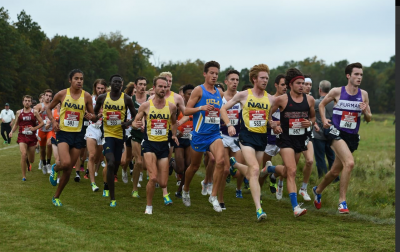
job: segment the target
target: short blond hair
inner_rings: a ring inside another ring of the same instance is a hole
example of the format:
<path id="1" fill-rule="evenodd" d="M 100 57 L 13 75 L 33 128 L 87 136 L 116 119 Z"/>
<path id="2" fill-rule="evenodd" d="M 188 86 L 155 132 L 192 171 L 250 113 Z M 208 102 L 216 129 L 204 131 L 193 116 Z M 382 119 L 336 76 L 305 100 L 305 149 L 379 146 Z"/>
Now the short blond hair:
<path id="1" fill-rule="evenodd" d="M 167 77 L 167 76 L 171 78 L 172 78 L 172 73 L 168 71 L 166 72 L 161 72 L 159 75 L 159 77 Z"/>
<path id="2" fill-rule="evenodd" d="M 249 78 L 251 83 L 254 84 L 253 78 L 257 78 L 260 71 L 261 72 L 267 72 L 269 76 L 270 72 L 269 67 L 265 64 L 260 64 L 258 65 L 254 65 L 250 70 L 249 74 Z"/>

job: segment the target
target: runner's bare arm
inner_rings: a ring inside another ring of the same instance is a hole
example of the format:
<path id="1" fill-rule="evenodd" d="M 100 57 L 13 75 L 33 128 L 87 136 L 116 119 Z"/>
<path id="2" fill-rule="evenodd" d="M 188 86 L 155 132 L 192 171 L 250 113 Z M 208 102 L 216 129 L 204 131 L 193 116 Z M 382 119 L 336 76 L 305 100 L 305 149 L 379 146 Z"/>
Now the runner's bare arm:
<path id="1" fill-rule="evenodd" d="M 133 122 L 132 121 L 132 126 L 135 130 L 136 129 L 140 128 L 143 124 L 142 120 L 146 114 L 146 112 L 149 107 L 150 102 L 145 102 L 140 106 L 138 111 Z"/>
<path id="2" fill-rule="evenodd" d="M 338 88 L 332 88 L 329 92 L 320 103 L 319 106 L 319 112 L 321 116 L 321 121 L 322 123 L 324 128 L 328 128 L 332 125 L 328 122 L 331 122 L 330 119 L 326 119 L 325 114 L 325 107 L 329 102 L 333 101 L 337 101 L 337 96 L 339 95 L 340 98 L 340 93 L 341 89 L 340 87 Z"/>
<path id="3" fill-rule="evenodd" d="M 133 118 L 129 121 L 124 122 L 123 125 L 127 128 L 131 125 L 134 120 L 135 117 L 137 113 L 132 100 L 126 93 L 124 97 L 125 103 L 131 114 L 131 118 Z"/>
<path id="4" fill-rule="evenodd" d="M 367 91 L 363 90 L 362 91 L 363 102 L 360 103 L 360 109 L 362 110 L 362 114 L 364 114 L 364 117 L 365 121 L 370 122 L 372 117 L 372 115 L 369 104 L 369 99 Z"/>
<path id="5" fill-rule="evenodd" d="M 62 101 L 66 94 L 66 90 L 60 90 L 53 98 L 53 99 L 50 104 L 46 109 L 46 112 L 47 116 L 52 123 L 53 128 L 56 132 L 57 131 L 59 130 L 59 126 L 58 121 L 57 123 L 53 117 L 52 110 L 52 109 L 56 107 L 58 105 L 56 104 L 62 103 Z"/>
<path id="6" fill-rule="evenodd" d="M 13 133 L 14 132 L 15 132 L 19 124 L 19 119 L 20 111 L 17 111 L 16 115 L 16 119 L 11 131 L 9 134 L 10 139 L 11 138 Z"/>
<path id="7" fill-rule="evenodd" d="M 176 135 L 177 131 L 176 115 L 177 107 L 173 104 L 169 103 L 169 105 L 171 116 L 171 121 L 172 141 L 173 139 L 178 146 L 179 146 L 179 141 Z"/>
<path id="8" fill-rule="evenodd" d="M 89 115 L 85 115 L 86 119 L 90 120 L 95 117 L 94 113 L 93 106 L 92 96 L 87 92 L 85 92 L 84 95 L 86 107 L 87 112 L 88 110 Z"/>
<path id="9" fill-rule="evenodd" d="M 229 125 L 228 128 L 228 133 L 231 137 L 232 136 L 236 134 L 236 130 L 235 127 L 231 127 L 229 118 L 227 112 L 227 110 L 231 108 L 237 103 L 241 102 L 247 94 L 247 91 L 243 91 L 245 92 L 239 92 L 234 95 L 231 100 L 230 100 L 225 104 L 224 104 L 220 110 L 221 119 L 222 119 L 225 124 L 225 125 Z"/>
<path id="10" fill-rule="evenodd" d="M 43 126 L 44 124 L 43 120 L 38 111 L 34 110 L 34 114 L 36 118 L 39 123 L 36 127 L 30 127 L 31 132 L 32 131 L 35 131 Z"/>
<path id="11" fill-rule="evenodd" d="M 306 128 L 311 127 L 315 124 L 316 117 L 315 114 L 315 100 L 312 96 L 308 95 L 307 98 L 310 109 L 309 117 L 308 120 L 304 121 L 301 122 L 302 127 Z"/>
<path id="12" fill-rule="evenodd" d="M 93 113 L 97 116 L 91 120 L 94 121 L 98 121 L 98 120 L 101 116 L 99 113 L 100 109 L 102 106 L 106 97 L 107 93 L 106 93 L 104 94 L 103 94 L 99 96 L 98 97 L 96 101 L 96 105 L 94 109 Z M 94 119 L 98 119 L 96 120 L 92 120 Z"/>
<path id="13" fill-rule="evenodd" d="M 199 111 L 200 111 L 201 107 L 194 108 L 195 104 L 201 99 L 202 94 L 202 90 L 200 86 L 197 86 L 192 92 L 188 102 L 184 111 L 183 112 L 185 116 L 193 115 L 195 113 Z"/>
<path id="14" fill-rule="evenodd" d="M 268 119 L 270 126 L 274 132 L 275 134 L 279 134 L 283 131 L 282 130 L 280 126 L 280 122 L 278 121 L 273 121 L 272 118 L 272 114 L 276 112 L 278 108 L 280 108 L 282 104 L 284 99 L 283 95 L 278 97 L 274 100 L 274 101 L 269 112 Z"/>

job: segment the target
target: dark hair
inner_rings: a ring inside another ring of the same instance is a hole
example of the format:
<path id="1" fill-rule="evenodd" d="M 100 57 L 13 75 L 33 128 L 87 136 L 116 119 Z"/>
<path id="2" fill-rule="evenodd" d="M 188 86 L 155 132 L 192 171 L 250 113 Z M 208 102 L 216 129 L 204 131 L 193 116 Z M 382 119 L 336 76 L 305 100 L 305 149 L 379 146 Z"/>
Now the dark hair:
<path id="1" fill-rule="evenodd" d="M 285 82 L 287 86 L 287 89 L 290 89 L 289 83 L 291 82 L 293 78 L 300 76 L 304 77 L 303 73 L 299 70 L 296 68 L 291 68 L 287 70 L 285 78 Z"/>
<path id="2" fill-rule="evenodd" d="M 96 88 L 98 83 L 99 84 L 106 86 L 104 87 L 107 88 L 107 84 L 105 80 L 103 79 L 96 79 L 93 84 L 93 95 L 94 95 L 98 96 Z"/>
<path id="3" fill-rule="evenodd" d="M 245 84 L 242 88 L 241 91 L 244 91 L 248 89 L 252 89 L 254 87 L 253 84 L 247 83 L 249 84 Z"/>
<path id="4" fill-rule="evenodd" d="M 275 78 L 275 82 L 273 83 L 278 84 L 279 84 L 280 80 L 280 79 L 285 78 L 285 75 L 284 74 L 280 74 L 276 76 L 278 77 Z"/>
<path id="5" fill-rule="evenodd" d="M 25 98 L 31 99 L 32 102 L 33 97 L 29 95 L 24 95 L 22 100 L 23 102 Z"/>
<path id="6" fill-rule="evenodd" d="M 222 83 L 216 83 L 215 86 L 216 88 L 220 88 L 224 91 L 222 92 L 225 92 L 225 89 Z"/>
<path id="7" fill-rule="evenodd" d="M 160 79 L 166 81 L 168 84 L 168 79 L 167 81 L 166 77 L 156 76 L 155 78 L 154 76 L 153 82 L 153 86 L 156 86 L 157 79 L 158 80 Z"/>
<path id="8" fill-rule="evenodd" d="M 124 93 L 130 96 L 131 96 L 135 88 L 135 83 L 133 82 L 129 82 L 124 91 Z"/>
<path id="9" fill-rule="evenodd" d="M 43 93 L 41 93 L 38 97 L 40 101 L 40 98 L 45 94 Z"/>
<path id="10" fill-rule="evenodd" d="M 351 75 L 353 68 L 358 68 L 362 69 L 362 64 L 357 62 L 356 63 L 348 64 L 350 65 L 346 66 L 345 71 L 346 76 L 347 74 Z"/>
<path id="11" fill-rule="evenodd" d="M 72 81 L 72 77 L 77 73 L 81 73 L 83 75 L 85 74 L 79 69 L 74 69 L 70 71 L 68 75 L 70 81 L 71 79 Z"/>
<path id="12" fill-rule="evenodd" d="M 52 93 L 53 95 L 53 91 L 50 89 L 46 89 L 45 91 L 44 89 L 44 94 L 48 92 Z"/>
<path id="13" fill-rule="evenodd" d="M 205 62 L 204 68 L 204 72 L 207 73 L 210 67 L 214 67 L 218 68 L 219 71 L 220 69 L 220 64 L 218 62 L 214 61 L 210 61 L 206 63 Z"/>
<path id="14" fill-rule="evenodd" d="M 184 94 L 187 90 L 191 90 L 192 89 L 193 90 L 195 88 L 192 84 L 188 84 L 184 86 L 182 90 Z"/>
<path id="15" fill-rule="evenodd" d="M 147 85 L 147 79 L 145 77 L 141 76 L 141 77 L 136 78 L 134 82 L 135 84 L 136 85 L 137 85 L 139 80 L 145 80 Z"/>
<path id="16" fill-rule="evenodd" d="M 225 75 L 225 80 L 227 80 L 230 74 L 237 74 L 240 78 L 240 74 L 237 70 L 233 69 L 230 69 L 232 70 L 227 71 Z"/>
<path id="17" fill-rule="evenodd" d="M 311 78 L 312 77 L 311 74 L 304 74 L 304 78 Z"/>
<path id="18" fill-rule="evenodd" d="M 115 74 L 111 76 L 109 80 L 110 84 L 112 80 L 114 77 L 120 77 L 123 82 L 123 80 L 122 76 L 119 75 L 119 74 Z"/>

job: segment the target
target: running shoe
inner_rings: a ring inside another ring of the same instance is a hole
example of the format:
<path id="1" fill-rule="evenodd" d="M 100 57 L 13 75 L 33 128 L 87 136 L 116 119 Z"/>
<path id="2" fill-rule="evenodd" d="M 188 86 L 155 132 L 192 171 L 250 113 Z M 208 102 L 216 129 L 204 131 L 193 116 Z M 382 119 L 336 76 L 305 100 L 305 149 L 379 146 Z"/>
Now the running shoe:
<path id="1" fill-rule="evenodd" d="M 349 214 L 349 209 L 348 209 L 346 201 L 344 201 L 340 203 L 338 207 L 338 209 L 340 214 Z"/>
<path id="2" fill-rule="evenodd" d="M 47 174 L 48 170 L 47 172 L 47 165 L 41 165 L 41 169 L 43 174 Z M 50 171 L 51 173 L 51 170 Z"/>
<path id="3" fill-rule="evenodd" d="M 57 184 L 59 184 L 60 178 L 58 176 L 57 180 Z"/>
<path id="4" fill-rule="evenodd" d="M 22 181 L 26 181 L 26 178 L 22 178 Z"/>
<path id="5" fill-rule="evenodd" d="M 74 179 L 75 182 L 80 182 L 80 176 L 77 172 L 76 175 Z"/>
<path id="6" fill-rule="evenodd" d="M 175 198 L 176 197 L 181 199 L 182 197 L 182 193 L 180 192 L 176 192 L 175 194 Z"/>
<path id="7" fill-rule="evenodd" d="M 91 187 L 93 192 L 95 192 L 99 191 L 99 187 L 94 183 L 91 183 Z"/>
<path id="8" fill-rule="evenodd" d="M 89 157 L 88 156 L 85 160 L 85 162 L 88 162 L 89 161 Z"/>
<path id="9" fill-rule="evenodd" d="M 182 201 L 185 206 L 188 207 L 191 205 L 190 195 L 189 192 L 184 192 L 186 191 L 182 190 Z"/>
<path id="10" fill-rule="evenodd" d="M 138 181 L 137 187 L 140 188 L 141 188 L 141 185 Z M 133 182 L 133 181 L 132 180 L 132 182 Z"/>
<path id="11" fill-rule="evenodd" d="M 42 166 L 42 161 L 40 160 L 39 162 L 38 169 L 41 170 L 43 165 Z"/>
<path id="12" fill-rule="evenodd" d="M 201 183 L 202 189 L 201 194 L 205 196 L 206 194 L 207 196 L 207 187 L 209 186 L 204 184 L 204 180 L 202 180 Z"/>
<path id="13" fill-rule="evenodd" d="M 164 196 L 163 195 L 164 203 L 166 206 L 171 205 L 172 205 L 173 202 L 172 201 L 170 197 L 169 198 L 169 194 L 168 194 Z"/>
<path id="14" fill-rule="evenodd" d="M 89 179 L 88 174 L 85 174 L 84 177 L 84 179 Z"/>
<path id="15" fill-rule="evenodd" d="M 139 193 L 138 195 L 138 191 L 132 191 L 131 195 L 132 195 L 133 198 L 140 198 Z"/>
<path id="16" fill-rule="evenodd" d="M 181 182 L 179 179 L 176 184 L 178 186 L 180 186 Z"/>
<path id="17" fill-rule="evenodd" d="M 303 215 L 306 214 L 307 210 L 306 209 L 302 209 L 301 206 L 301 204 L 300 204 L 296 206 L 293 211 L 294 215 L 294 217 L 298 217 Z"/>
<path id="18" fill-rule="evenodd" d="M 95 172 L 95 177 L 99 176 L 98 175 L 98 172 Z"/>
<path id="19" fill-rule="evenodd" d="M 230 174 L 232 177 L 236 175 L 237 171 L 237 169 L 232 166 L 230 166 L 230 171 L 229 169 L 230 173 Z"/>
<path id="20" fill-rule="evenodd" d="M 8 141 L 4 141 L 4 144 L 8 144 Z"/>
<path id="21" fill-rule="evenodd" d="M 101 196 L 105 197 L 109 197 L 109 190 L 103 190 L 103 195 Z"/>
<path id="22" fill-rule="evenodd" d="M 278 186 L 276 194 L 276 198 L 277 200 L 281 200 L 283 195 L 283 186 L 281 187 L 282 186 Z"/>
<path id="23" fill-rule="evenodd" d="M 209 198 L 209 202 L 213 205 L 213 209 L 217 212 L 222 212 L 222 209 L 220 205 L 216 196 L 210 196 Z"/>
<path id="24" fill-rule="evenodd" d="M 237 161 L 236 161 L 235 157 L 230 157 L 230 161 L 229 159 L 230 163 L 230 165 L 233 166 L 235 165 Z"/>
<path id="25" fill-rule="evenodd" d="M 51 172 L 49 178 L 50 183 L 54 186 L 58 185 L 57 184 L 57 178 L 58 174 L 54 169 L 54 167 L 57 165 L 53 164 L 51 168 Z"/>
<path id="26" fill-rule="evenodd" d="M 30 171 L 31 171 L 32 165 L 30 164 L 27 166 L 27 170 Z"/>
<path id="27" fill-rule="evenodd" d="M 262 208 L 260 208 L 256 211 L 257 215 L 257 221 L 261 221 L 267 218 L 267 214 L 264 212 Z"/>
<path id="28" fill-rule="evenodd" d="M 222 210 L 226 210 L 226 208 L 225 203 L 219 203 L 220 206 Z"/>
<path id="29" fill-rule="evenodd" d="M 300 193 L 298 194 L 303 196 L 304 201 L 311 201 L 311 199 L 308 193 L 307 194 L 307 190 L 305 189 L 300 188 L 299 192 Z"/>
<path id="30" fill-rule="evenodd" d="M 118 180 L 117 175 L 114 175 L 114 182 L 118 182 Z"/>
<path id="31" fill-rule="evenodd" d="M 226 183 L 230 183 L 231 181 L 231 176 L 229 173 L 226 179 Z"/>
<path id="32" fill-rule="evenodd" d="M 53 195 L 52 201 L 53 205 L 61 207 L 59 206 L 62 206 L 62 204 L 60 200 L 58 199 L 60 198 L 55 198 Z"/>
<path id="33" fill-rule="evenodd" d="M 84 166 L 82 164 L 80 167 L 80 171 L 83 172 L 85 171 Z"/>
<path id="34" fill-rule="evenodd" d="M 101 163 L 102 168 L 103 167 L 105 167 L 105 162 L 103 160 Z"/>
<path id="35" fill-rule="evenodd" d="M 207 188 L 207 194 L 210 195 L 211 195 L 213 188 L 213 183 L 208 183 Z"/>
<path id="36" fill-rule="evenodd" d="M 47 174 L 50 174 L 51 170 L 51 166 L 53 165 L 47 164 L 46 166 Z"/>
<path id="37" fill-rule="evenodd" d="M 152 207 L 150 207 L 146 206 L 145 214 L 153 215 L 152 214 Z"/>
<path id="38" fill-rule="evenodd" d="M 241 190 L 237 190 L 236 188 L 236 198 L 238 198 L 242 199 L 243 198 L 242 194 L 242 191 Z"/>
<path id="39" fill-rule="evenodd" d="M 117 205 L 117 204 L 116 200 L 111 200 L 110 205 L 110 207 L 116 207 Z"/>
<path id="40" fill-rule="evenodd" d="M 315 186 L 314 188 L 313 186 L 314 202 L 314 206 L 318 209 L 322 208 L 321 207 L 321 194 L 317 194 L 316 192 L 317 186 Z"/>
<path id="41" fill-rule="evenodd" d="M 272 194 L 276 193 L 277 187 L 277 185 L 276 178 L 272 178 L 272 173 L 270 176 L 270 184 L 269 188 L 270 186 L 270 191 Z"/>
<path id="42" fill-rule="evenodd" d="M 246 189 L 250 189 L 249 182 L 247 178 L 245 177 L 243 181 L 244 185 L 245 190 Z"/>
<path id="43" fill-rule="evenodd" d="M 267 161 L 264 168 L 262 169 L 261 169 L 260 173 L 260 177 L 265 177 L 268 173 L 268 167 L 271 166 L 272 166 L 272 162 L 271 161 Z"/>
<path id="44" fill-rule="evenodd" d="M 130 174 L 132 177 L 133 171 L 133 169 L 130 169 Z"/>
<path id="45" fill-rule="evenodd" d="M 122 169 L 122 180 L 125 184 L 128 183 L 128 173 Z"/>
<path id="46" fill-rule="evenodd" d="M 143 180 L 143 173 L 141 172 L 140 171 L 139 182 L 142 182 Z"/>

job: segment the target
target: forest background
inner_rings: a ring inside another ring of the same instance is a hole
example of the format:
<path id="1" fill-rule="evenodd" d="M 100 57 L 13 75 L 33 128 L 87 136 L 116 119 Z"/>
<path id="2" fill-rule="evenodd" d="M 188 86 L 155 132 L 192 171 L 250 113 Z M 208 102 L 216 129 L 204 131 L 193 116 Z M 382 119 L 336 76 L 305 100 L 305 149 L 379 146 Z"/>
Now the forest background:
<path id="1" fill-rule="evenodd" d="M 0 7 L 0 96 L 1 106 L 8 102 L 14 111 L 22 107 L 22 96 L 26 94 L 33 95 L 35 100 L 42 91 L 49 88 L 56 92 L 69 86 L 67 75 L 72 69 L 80 68 L 85 73 L 84 90 L 91 92 L 94 80 L 100 78 L 108 79 L 111 75 L 117 73 L 123 76 L 126 84 L 140 76 L 144 76 L 149 80 L 161 72 L 170 71 L 173 75 L 173 81 L 172 90 L 176 92 L 182 84 L 192 84 L 196 85 L 204 83 L 203 68 L 206 61 L 219 59 L 193 60 L 189 59 L 184 62 L 160 62 L 156 65 L 151 62 L 152 53 L 151 49 L 143 47 L 137 42 L 125 37 L 119 32 L 107 34 L 101 34 L 94 40 L 83 38 L 56 35 L 52 38 L 48 38 L 38 23 L 34 22 L 30 16 L 25 11 L 21 11 L 16 22 L 11 22 L 8 12 L 5 8 Z M 395 55 L 386 62 L 379 61 L 364 67 L 364 75 L 361 87 L 369 93 L 370 103 L 373 113 L 393 113 L 395 105 Z M 283 64 L 271 70 L 267 92 L 274 94 L 275 90 L 273 83 L 275 78 L 278 74 L 284 74 L 288 68 L 294 67 L 298 68 L 305 74 L 310 74 L 313 80 L 312 95 L 318 99 L 318 83 L 322 80 L 329 80 L 333 87 L 347 85 L 347 80 L 343 70 L 350 62 L 345 59 L 327 65 L 324 60 L 311 56 L 301 61 L 285 60 L 286 55 L 282 52 L 282 58 Z M 240 81 L 238 89 L 249 82 L 249 67 L 240 70 Z M 223 82 L 226 71 L 233 68 L 232 66 L 221 66 L 221 71 L 217 80 Z M 264 63 L 268 65 L 268 59 L 264 62 L 255 62 L 254 64 Z"/>

